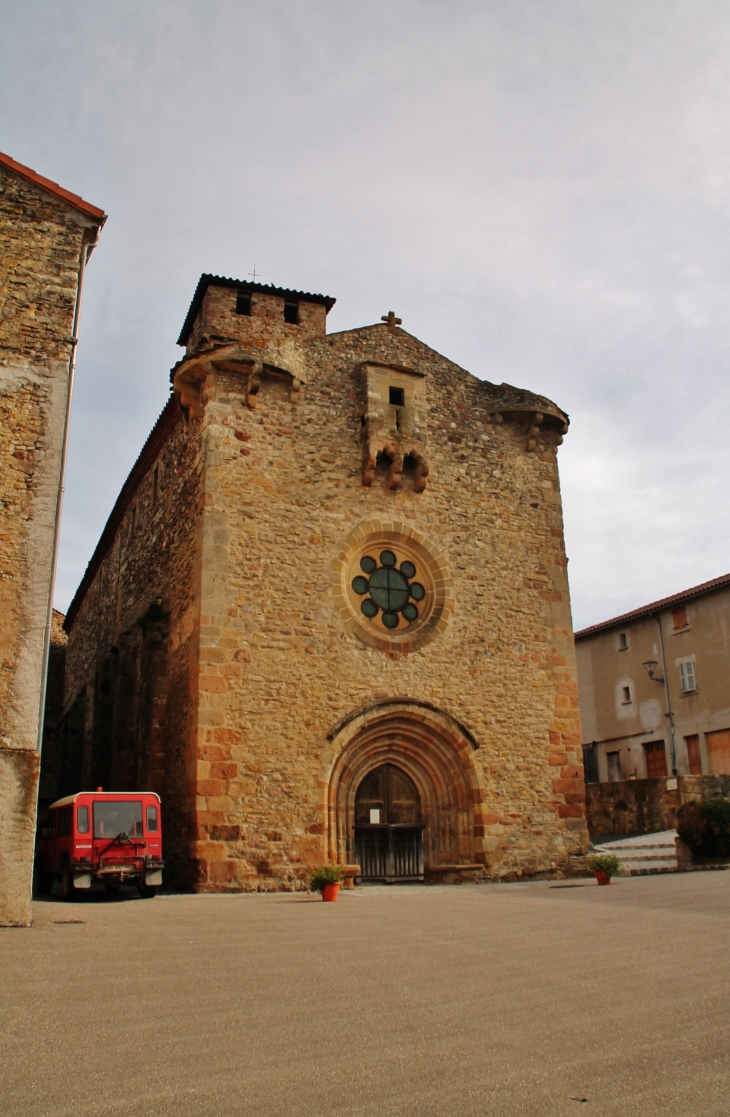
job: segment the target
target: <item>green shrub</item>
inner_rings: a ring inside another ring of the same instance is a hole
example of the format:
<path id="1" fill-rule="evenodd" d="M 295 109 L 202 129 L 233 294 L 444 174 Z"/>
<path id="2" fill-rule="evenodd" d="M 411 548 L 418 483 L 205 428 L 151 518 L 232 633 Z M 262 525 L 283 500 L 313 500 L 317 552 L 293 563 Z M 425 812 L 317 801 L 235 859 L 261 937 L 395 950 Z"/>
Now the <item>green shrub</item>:
<path id="1" fill-rule="evenodd" d="M 589 868 L 594 872 L 603 872 L 612 877 L 622 875 L 623 869 L 618 857 L 614 854 L 594 854 L 589 858 L 588 863 Z"/>
<path id="2" fill-rule="evenodd" d="M 342 866 L 332 865 L 327 866 L 315 870 L 311 873 L 309 886 L 311 891 L 321 893 L 325 885 L 339 883 L 343 879 L 344 873 Z"/>
<path id="3" fill-rule="evenodd" d="M 687 844 L 695 855 L 703 857 L 730 857 L 730 801 L 723 799 L 708 799 L 688 803 L 679 808 L 677 819 L 677 829 L 679 837 Z"/>

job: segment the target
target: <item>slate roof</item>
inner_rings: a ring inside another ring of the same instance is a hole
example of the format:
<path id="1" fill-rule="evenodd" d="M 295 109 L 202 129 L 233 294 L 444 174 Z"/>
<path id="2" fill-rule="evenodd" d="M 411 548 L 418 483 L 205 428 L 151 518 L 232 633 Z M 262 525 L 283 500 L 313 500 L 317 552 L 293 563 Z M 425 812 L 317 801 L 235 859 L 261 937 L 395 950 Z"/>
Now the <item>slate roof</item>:
<path id="1" fill-rule="evenodd" d="M 186 344 L 206 292 L 209 286 L 226 287 L 249 292 L 271 295 L 278 297 L 324 305 L 328 313 L 337 300 L 333 297 L 282 288 L 203 273 L 199 280 L 178 339 L 177 344 L 182 346 Z"/>
<path id="2" fill-rule="evenodd" d="M 652 615 L 662 609 L 681 604 L 692 599 L 730 585 L 730 573 L 690 588 L 684 591 L 656 601 L 640 608 L 578 631 L 573 635 L 577 640 L 639 618 Z"/>

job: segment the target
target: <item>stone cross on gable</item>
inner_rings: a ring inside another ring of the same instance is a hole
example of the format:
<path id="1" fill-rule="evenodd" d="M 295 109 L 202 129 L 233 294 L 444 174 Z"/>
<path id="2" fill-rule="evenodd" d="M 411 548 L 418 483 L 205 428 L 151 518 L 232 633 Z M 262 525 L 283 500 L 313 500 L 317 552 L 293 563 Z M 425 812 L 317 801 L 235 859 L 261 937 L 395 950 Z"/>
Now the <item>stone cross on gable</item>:
<path id="1" fill-rule="evenodd" d="M 391 332 L 395 332 L 395 327 L 402 324 L 402 319 L 395 316 L 394 312 L 390 310 L 387 315 L 381 316 L 381 321 L 385 322 L 388 326 L 388 328 Z"/>

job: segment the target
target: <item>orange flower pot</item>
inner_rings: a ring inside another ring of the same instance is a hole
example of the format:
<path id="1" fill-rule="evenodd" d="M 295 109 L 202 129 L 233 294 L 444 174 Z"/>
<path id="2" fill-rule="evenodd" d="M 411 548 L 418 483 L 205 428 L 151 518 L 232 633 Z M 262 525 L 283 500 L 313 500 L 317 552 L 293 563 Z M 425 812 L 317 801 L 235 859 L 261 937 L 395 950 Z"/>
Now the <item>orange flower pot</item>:
<path id="1" fill-rule="evenodd" d="M 600 870 L 596 870 L 594 874 L 596 878 L 598 885 L 611 885 L 611 878 L 610 874 L 604 871 Z"/>
<path id="2" fill-rule="evenodd" d="M 324 885 L 322 889 L 322 900 L 326 902 L 336 902 L 340 886 L 339 882 Z"/>

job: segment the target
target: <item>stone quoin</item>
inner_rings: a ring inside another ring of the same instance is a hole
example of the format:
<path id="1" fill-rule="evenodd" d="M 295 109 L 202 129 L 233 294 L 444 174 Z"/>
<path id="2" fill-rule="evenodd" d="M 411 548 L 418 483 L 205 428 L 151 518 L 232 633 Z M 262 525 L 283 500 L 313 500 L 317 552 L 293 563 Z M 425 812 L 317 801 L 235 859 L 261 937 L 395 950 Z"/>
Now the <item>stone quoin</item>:
<path id="1" fill-rule="evenodd" d="M 587 844 L 576 675 L 556 452 L 569 420 L 552 402 L 531 392 L 478 379 L 409 334 L 391 311 L 376 325 L 327 335 L 328 297 L 204 274 L 198 285 L 179 340 L 186 353 L 171 372 L 172 394 L 118 498 L 65 621 L 68 638 L 64 715 L 59 728 L 58 795 L 87 786 L 157 790 L 166 814 L 168 881 L 203 891 L 306 888 L 308 871 L 329 861 L 359 866 L 364 879 L 483 879 L 564 870 Z"/>

